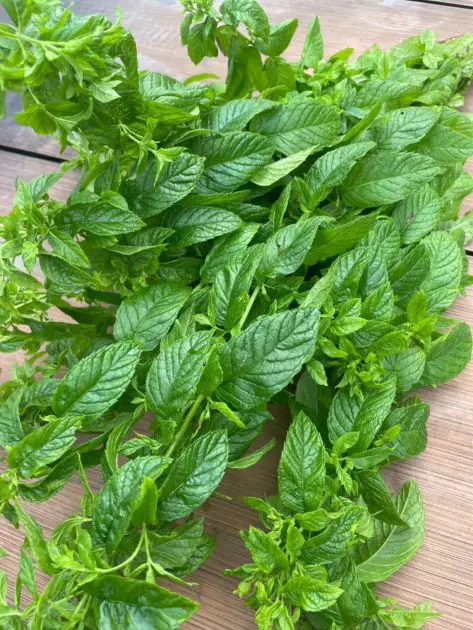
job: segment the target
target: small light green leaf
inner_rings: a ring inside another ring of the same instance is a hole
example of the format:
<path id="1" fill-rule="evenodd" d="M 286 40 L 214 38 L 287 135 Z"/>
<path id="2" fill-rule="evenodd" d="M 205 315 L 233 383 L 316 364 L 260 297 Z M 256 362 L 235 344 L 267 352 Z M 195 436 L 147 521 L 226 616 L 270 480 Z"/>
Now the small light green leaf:
<path id="1" fill-rule="evenodd" d="M 343 593 L 343 590 L 334 584 L 323 584 L 320 581 L 308 576 L 296 576 L 289 579 L 284 586 L 284 595 L 293 606 L 297 606 L 308 612 L 315 612 L 329 608 L 334 605 L 339 596 Z"/>
<path id="2" fill-rule="evenodd" d="M 276 446 L 276 440 L 273 436 L 266 444 L 259 448 L 255 450 L 251 453 L 236 460 L 230 461 L 227 468 L 233 469 L 237 469 L 239 470 L 248 468 L 256 464 L 269 452 Z"/>
<path id="3" fill-rule="evenodd" d="M 324 50 L 323 45 L 323 41 L 321 33 L 319 19 L 318 17 L 313 17 L 309 25 L 306 37 L 304 42 L 303 51 L 301 59 L 301 66 L 305 68 L 316 68 L 322 59 Z"/>
<path id="4" fill-rule="evenodd" d="M 252 183 L 261 186 L 270 186 L 284 177 L 300 166 L 313 153 L 315 149 L 311 147 L 310 148 L 295 153 L 265 166 L 258 170 L 251 178 Z"/>
<path id="5" fill-rule="evenodd" d="M 266 573 L 270 573 L 274 569 L 289 569 L 289 562 L 287 557 L 275 541 L 267 534 L 255 527 L 250 526 L 247 532 L 246 531 L 241 533 L 245 545 L 259 569 Z"/>

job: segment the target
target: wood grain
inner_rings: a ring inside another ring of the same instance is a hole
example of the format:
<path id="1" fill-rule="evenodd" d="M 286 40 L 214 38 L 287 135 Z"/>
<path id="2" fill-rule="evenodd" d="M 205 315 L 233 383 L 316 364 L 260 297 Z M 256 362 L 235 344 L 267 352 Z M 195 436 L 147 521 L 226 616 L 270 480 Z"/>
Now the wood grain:
<path id="1" fill-rule="evenodd" d="M 426 452 L 414 460 L 390 467 L 387 473 L 388 482 L 395 490 L 411 476 L 420 484 L 424 496 L 427 519 L 427 528 L 425 544 L 414 559 L 383 586 L 382 592 L 397 597 L 405 604 L 415 604 L 426 598 L 431 599 L 435 609 L 443 611 L 446 615 L 426 626 L 432 630 L 467 630 L 472 627 L 473 609 L 472 594 L 473 578 L 471 568 L 473 564 L 472 528 L 473 510 L 473 484 L 471 470 L 473 439 L 473 362 L 461 375 L 450 383 L 422 393 L 424 398 L 432 404 L 429 424 L 429 443 Z M 201 601 L 201 609 L 186 625 L 187 630 L 249 630 L 255 628 L 252 613 L 231 593 L 236 581 L 222 576 L 222 569 L 244 563 L 247 558 L 238 534 L 240 530 L 256 522 L 255 514 L 238 499 L 246 495 L 266 496 L 275 492 L 278 450 L 274 450 L 259 464 L 247 471 L 229 471 L 220 487 L 221 493 L 235 497 L 231 503 L 215 496 L 203 508 L 207 531 L 217 537 L 217 548 L 213 557 L 192 576 L 200 585 L 186 592 Z M 19 156 L 0 151 L 0 197 L 2 214 L 9 210 L 14 194 L 14 182 L 17 174 L 28 179 L 53 168 L 49 162 Z M 50 534 L 54 525 L 79 508 L 79 498 L 82 493 L 80 483 L 75 478 L 64 490 L 45 504 L 28 504 L 28 508 L 40 521 L 46 534 Z M 0 544 L 8 549 L 11 555 L 0 559 L 0 567 L 14 577 L 22 535 L 3 520 L 0 524 Z M 466 297 L 459 298 L 450 313 L 473 326 L 473 288 L 468 288 Z M 281 446 L 288 419 L 285 410 L 275 409 L 275 421 L 268 425 L 264 439 L 275 435 Z M 69 173 L 55 187 L 55 194 L 63 200 L 74 184 L 76 175 Z M 100 487 L 100 470 L 92 470 L 89 475 L 94 491 Z M 13 356 L 4 354 L 0 357 L 4 367 L 10 367 Z M 471 273 L 473 273 L 473 259 L 469 259 Z M 6 380 L 6 373 L 2 373 L 0 380 Z"/>

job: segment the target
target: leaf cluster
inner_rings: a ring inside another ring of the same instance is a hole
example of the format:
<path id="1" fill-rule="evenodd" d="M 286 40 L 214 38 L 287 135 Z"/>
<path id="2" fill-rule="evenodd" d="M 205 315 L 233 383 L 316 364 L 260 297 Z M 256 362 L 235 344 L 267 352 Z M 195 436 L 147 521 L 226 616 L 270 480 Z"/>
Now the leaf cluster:
<path id="1" fill-rule="evenodd" d="M 254 562 L 234 571 L 241 579 L 238 594 L 248 598 L 261 628 L 419 628 L 433 614 L 428 603 L 406 611 L 392 601 L 376 598 L 375 586 L 412 557 L 423 538 L 423 510 L 418 488 L 410 481 L 392 496 L 379 470 L 386 464 L 418 455 L 425 447 L 428 406 L 408 393 L 420 386 L 435 386 L 457 376 L 471 357 L 469 326 L 442 314 L 470 282 L 463 245 L 473 234 L 470 214 L 459 216 L 460 204 L 473 185 L 462 165 L 473 152 L 473 123 L 457 109 L 472 72 L 471 35 L 438 44 L 430 31 L 384 52 L 376 45 L 350 64 L 350 49 L 324 60 L 318 19 L 311 22 L 299 63 L 289 63 L 281 57 L 296 30 L 296 19 L 272 25 L 255 0 L 225 1 L 217 12 L 209 2 L 184 2 L 183 40 L 194 63 L 221 51 L 229 60 L 225 84 L 200 75 L 183 82 L 156 72 L 138 71 L 135 42 L 128 30 L 99 16 L 78 17 L 53 0 L 3 0 L 12 23 L 0 25 L 0 96 L 10 89 L 21 92 L 24 105 L 16 120 L 42 134 L 53 134 L 76 154 L 56 171 L 27 182 L 18 179 L 14 207 L 0 225 L 0 350 L 7 353 L 22 348 L 28 358 L 0 388 L 0 444 L 5 451 L 6 470 L 0 476 L 1 512 L 25 533 L 13 605 L 7 604 L 3 576 L 0 615 L 8 628 L 175 628 L 189 618 L 198 604 L 168 588 L 171 581 L 180 584 L 210 556 L 215 544 L 194 512 L 215 492 L 227 468 L 244 469 L 258 462 L 275 443 L 251 450 L 270 415 L 266 408 L 270 402 L 289 405 L 294 416 L 279 465 L 279 497 L 247 501 L 260 512 L 267 531 L 252 528 L 242 536 Z M 77 473 L 84 487 L 80 511 L 59 524 L 48 540 L 23 505 L 52 498 Z M 55 200 L 50 189 L 70 169 L 80 170 L 80 180 L 65 202 Z M 94 495 L 88 481 L 89 469 L 100 464 L 104 487 Z M 50 575 L 47 587 L 39 593 L 36 571 Z M 21 605 L 25 588 L 33 602 Z M 54 320 L 58 308 L 66 321 Z"/>

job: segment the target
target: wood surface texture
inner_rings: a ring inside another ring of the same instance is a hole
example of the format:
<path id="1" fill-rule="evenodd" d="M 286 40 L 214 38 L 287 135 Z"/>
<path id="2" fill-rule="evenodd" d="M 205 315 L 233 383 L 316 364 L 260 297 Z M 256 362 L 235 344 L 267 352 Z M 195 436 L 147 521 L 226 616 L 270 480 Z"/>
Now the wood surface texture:
<path id="1" fill-rule="evenodd" d="M 473 626 L 473 467 L 473 362 L 452 382 L 421 394 L 431 405 L 428 448 L 425 453 L 411 461 L 390 467 L 385 474 L 394 490 L 411 476 L 418 482 L 423 492 L 427 522 L 425 543 L 414 559 L 383 586 L 382 592 L 397 597 L 406 605 L 413 605 L 426 598 L 431 599 L 436 609 L 444 612 L 444 617 L 434 620 L 426 627 L 430 630 L 470 630 Z M 349 45 L 360 51 L 376 42 L 387 48 L 424 28 L 433 28 L 441 39 L 473 30 L 473 0 L 455 0 L 452 4 L 466 7 L 446 6 L 444 2 L 420 2 L 412 0 L 322 0 L 262 0 L 272 22 L 295 16 L 300 20 L 299 33 L 287 54 L 294 59 L 300 51 L 306 25 L 314 14 L 320 15 L 327 54 Z M 223 569 L 247 561 L 238 531 L 256 520 L 253 512 L 239 501 L 238 497 L 250 494 L 262 497 L 275 491 L 278 454 L 275 450 L 256 466 L 246 471 L 229 471 L 221 485 L 221 492 L 235 497 L 231 503 L 215 496 L 203 507 L 208 532 L 217 536 L 217 549 L 214 556 L 192 576 L 199 584 L 190 594 L 201 602 L 201 609 L 185 626 L 187 630 L 249 630 L 255 627 L 252 614 L 232 593 L 235 581 L 221 576 Z M 126 25 L 133 31 L 138 43 L 142 67 L 168 73 L 181 79 L 195 71 L 179 42 L 180 7 L 174 0 L 79 0 L 75 8 L 82 13 L 101 11 L 112 16 L 116 3 L 123 8 Z M 0 214 L 8 213 L 14 196 L 14 181 L 17 176 L 27 179 L 56 168 L 55 164 L 42 159 L 0 150 Z M 77 508 L 82 490 L 78 480 L 73 480 L 64 490 L 45 504 L 28 506 L 49 535 L 53 526 Z M 48 138 L 36 138 L 28 129 L 15 126 L 10 117 L 0 123 L 0 147 L 25 150 L 48 156 L 58 156 L 56 143 Z M 14 576 L 22 534 L 1 520 L 0 525 L 0 543 L 12 553 L 0 560 L 0 567 Z M 473 291 L 470 287 L 451 309 L 451 314 L 473 325 Z M 284 410 L 274 410 L 276 420 L 268 426 L 265 438 L 275 434 L 281 445 L 287 421 Z M 63 199 L 74 184 L 76 174 L 68 173 L 55 187 L 53 193 Z M 1 380 L 6 379 L 13 361 L 22 359 L 17 355 L 0 355 Z M 205 70 L 224 74 L 223 62 L 212 60 L 205 64 Z M 92 487 L 97 490 L 100 485 L 100 472 L 96 470 L 90 474 Z M 18 105 L 18 99 L 10 98 L 12 112 Z M 467 100 L 467 109 L 473 110 L 473 97 Z M 473 274 L 473 257 L 469 269 Z"/>

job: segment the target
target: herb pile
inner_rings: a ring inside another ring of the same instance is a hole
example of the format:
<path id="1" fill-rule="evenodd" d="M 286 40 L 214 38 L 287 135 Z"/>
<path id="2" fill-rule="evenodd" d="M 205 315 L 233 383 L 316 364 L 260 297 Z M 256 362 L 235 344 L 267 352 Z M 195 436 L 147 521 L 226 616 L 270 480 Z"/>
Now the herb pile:
<path id="1" fill-rule="evenodd" d="M 241 578 L 237 591 L 256 610 L 256 622 L 261 629 L 419 628 L 435 614 L 428 602 L 409 610 L 376 595 L 375 587 L 411 558 L 423 539 L 424 521 L 421 494 L 412 480 L 391 496 L 380 471 L 385 465 L 417 455 L 425 448 L 428 405 L 408 393 L 420 386 L 435 386 L 456 376 L 471 358 L 469 326 L 442 314 L 470 282 L 463 246 L 473 235 L 472 215 L 459 216 L 459 206 L 473 185 L 462 164 L 473 154 L 473 120 L 456 110 L 473 72 L 472 35 L 438 43 L 430 30 L 383 53 L 376 45 L 349 64 L 350 48 L 324 60 L 318 19 L 311 22 L 299 64 L 281 58 L 297 27 L 297 19 L 271 25 L 255 0 L 226 0 L 217 12 L 209 1 L 186 2 L 181 36 L 194 63 L 222 52 L 229 60 L 225 84 L 204 73 L 183 83 L 159 73 L 138 70 L 134 38 L 121 26 L 99 15 L 78 17 L 55 0 L 2 0 L 12 24 L 0 24 L 0 101 L 10 89 L 23 94 L 23 110 L 15 118 L 40 134 L 52 134 L 78 154 L 59 169 L 28 182 L 18 180 L 14 209 L 1 223 L 1 352 L 23 349 L 29 357 L 1 387 L 0 444 L 5 450 L 5 468 L 0 477 L 2 515 L 25 532 L 12 604 L 6 602 L 6 576 L 1 573 L 0 614 L 3 628 L 176 628 L 193 614 L 198 604 L 174 591 L 213 551 L 214 541 L 195 512 L 217 488 L 227 468 L 244 469 L 258 462 L 275 443 L 251 450 L 270 415 L 265 407 L 271 402 L 289 405 L 293 418 L 278 467 L 278 497 L 244 499 L 261 514 L 264 530 L 252 527 L 242 535 L 253 561 L 229 572 Z M 47 541 L 27 503 L 47 501 L 77 472 L 84 486 L 81 510 L 58 525 Z M 65 203 L 50 198 L 49 189 L 72 168 L 80 169 L 80 181 Z M 101 465 L 104 488 L 94 496 L 87 479 L 89 467 Z M 46 588 L 38 593 L 37 571 L 50 575 Z M 69 324 L 51 319 L 53 306 L 70 318 Z M 136 423 L 148 420 L 147 434 L 134 431 Z"/>

